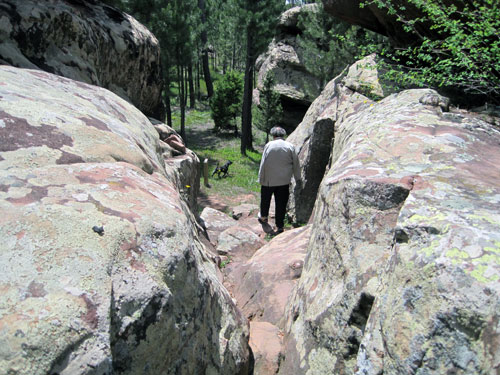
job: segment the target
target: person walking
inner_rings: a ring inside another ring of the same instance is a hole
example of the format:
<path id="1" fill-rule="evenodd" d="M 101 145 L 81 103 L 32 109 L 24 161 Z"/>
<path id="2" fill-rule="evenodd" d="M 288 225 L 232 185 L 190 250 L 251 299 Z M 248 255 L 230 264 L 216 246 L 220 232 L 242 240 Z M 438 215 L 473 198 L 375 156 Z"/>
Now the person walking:
<path id="1" fill-rule="evenodd" d="M 274 195 L 275 203 L 275 214 L 276 234 L 282 233 L 284 226 L 284 219 L 289 196 L 289 185 L 293 174 L 297 185 L 301 185 L 301 177 L 299 161 L 295 148 L 290 142 L 285 141 L 286 132 L 283 128 L 275 126 L 269 132 L 274 139 L 266 144 L 263 152 L 259 170 L 259 182 L 261 186 L 261 194 L 260 211 L 258 215 L 258 221 L 263 224 L 268 222 L 269 210 L 272 196 Z"/>

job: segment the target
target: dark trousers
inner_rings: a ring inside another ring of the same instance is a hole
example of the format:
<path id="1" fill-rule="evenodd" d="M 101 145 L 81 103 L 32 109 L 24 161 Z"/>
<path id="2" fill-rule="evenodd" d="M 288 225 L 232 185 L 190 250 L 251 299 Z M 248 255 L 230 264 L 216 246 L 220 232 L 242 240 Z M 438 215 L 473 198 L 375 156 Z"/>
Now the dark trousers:
<path id="1" fill-rule="evenodd" d="M 269 214 L 269 210 L 272 196 L 274 193 L 275 205 L 275 223 L 278 228 L 284 228 L 284 219 L 286 211 L 287 204 L 289 197 L 289 185 L 288 185 L 276 186 L 261 186 L 261 194 L 260 213 L 262 217 L 267 217 Z"/>

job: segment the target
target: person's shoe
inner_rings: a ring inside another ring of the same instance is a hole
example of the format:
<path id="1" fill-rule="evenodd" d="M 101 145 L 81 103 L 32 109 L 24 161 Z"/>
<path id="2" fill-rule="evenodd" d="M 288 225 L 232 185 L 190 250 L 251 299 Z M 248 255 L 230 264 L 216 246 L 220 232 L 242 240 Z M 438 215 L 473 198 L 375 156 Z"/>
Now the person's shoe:
<path id="1" fill-rule="evenodd" d="M 282 233 L 283 233 L 284 229 L 285 228 L 280 228 L 278 227 L 275 232 L 276 235 Z"/>
<path id="2" fill-rule="evenodd" d="M 258 219 L 259 223 L 263 224 L 268 222 L 268 217 L 262 217 L 259 211 L 258 215 Z"/>

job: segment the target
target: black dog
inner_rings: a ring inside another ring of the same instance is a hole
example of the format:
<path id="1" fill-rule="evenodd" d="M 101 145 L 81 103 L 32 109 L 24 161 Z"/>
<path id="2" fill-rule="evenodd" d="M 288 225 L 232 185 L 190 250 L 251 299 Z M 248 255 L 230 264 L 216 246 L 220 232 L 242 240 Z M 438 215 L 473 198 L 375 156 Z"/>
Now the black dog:
<path id="1" fill-rule="evenodd" d="M 212 174 L 212 178 L 213 177 L 217 174 L 218 178 L 225 177 L 228 175 L 228 169 L 229 167 L 232 163 L 232 161 L 228 160 L 224 165 L 221 166 L 220 167 L 218 162 L 217 165 Z"/>

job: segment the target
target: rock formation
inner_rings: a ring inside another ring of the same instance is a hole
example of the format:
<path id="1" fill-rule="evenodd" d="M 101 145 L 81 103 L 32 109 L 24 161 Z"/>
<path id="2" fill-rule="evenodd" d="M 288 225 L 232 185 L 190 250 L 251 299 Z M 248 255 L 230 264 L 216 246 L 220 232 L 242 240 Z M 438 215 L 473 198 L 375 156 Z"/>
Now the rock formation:
<path id="1" fill-rule="evenodd" d="M 362 27 L 387 36 L 397 45 L 406 45 L 414 43 L 414 37 L 405 31 L 402 23 L 397 20 L 397 15 L 389 14 L 386 9 L 380 8 L 375 4 L 367 4 L 361 0 L 323 0 L 325 11 L 337 18 L 352 24 L 358 25 Z M 391 2 L 398 8 L 403 6 L 404 10 L 401 11 L 401 15 L 410 19 L 420 18 L 424 15 L 410 2 L 402 0 L 392 0 Z M 415 26 L 420 34 L 432 38 L 438 35 L 437 30 L 434 30 L 425 24 L 416 24 Z M 444 0 L 443 4 L 447 6 L 457 4 L 457 1 L 451 0 Z M 364 3 L 363 7 L 359 6 Z"/>
<path id="2" fill-rule="evenodd" d="M 235 208 L 233 214 L 239 219 L 233 219 L 224 213 L 211 208 L 205 208 L 201 215 L 205 223 L 211 241 L 216 244 L 216 251 L 221 260 L 221 266 L 224 277 L 224 284 L 234 297 L 237 304 L 250 324 L 250 343 L 255 361 L 254 375 L 274 375 L 279 367 L 280 361 L 284 354 L 282 345 L 283 331 L 285 323 L 285 313 L 287 302 L 301 274 L 311 231 L 310 226 L 287 230 L 266 243 L 263 238 L 265 227 L 256 220 L 255 212 L 259 208 L 247 204 Z"/>
<path id="3" fill-rule="evenodd" d="M 279 92 L 284 114 L 283 113 L 282 125 L 290 133 L 297 127 L 310 105 L 319 94 L 321 89 L 319 80 L 307 71 L 303 63 L 302 52 L 297 40 L 297 36 L 301 31 L 298 25 L 299 15 L 303 12 L 314 11 L 315 5 L 311 4 L 305 6 L 292 8 L 282 14 L 279 22 L 277 34 L 269 46 L 267 52 L 259 57 L 256 64 L 256 68 L 258 72 L 257 83 L 257 88 L 254 92 L 254 101 L 259 103 L 259 91 L 262 87 L 267 74 L 273 74 L 275 81 L 275 91 Z"/>
<path id="4" fill-rule="evenodd" d="M 368 99 L 365 95 L 371 98 L 378 98 L 385 97 L 393 91 L 390 83 L 381 79 L 376 63 L 376 55 L 370 55 L 354 64 L 333 80 L 329 82 L 321 94 L 312 104 L 297 129 L 286 139 L 294 144 L 298 150 L 302 177 L 302 186 L 297 187 L 292 180 L 293 193 L 289 203 L 289 215 L 295 221 L 303 223 L 308 222 L 314 207 L 319 186 L 328 166 L 334 138 L 334 123 L 343 117 L 347 117 L 359 110 L 360 105 L 366 103 Z"/>
<path id="5" fill-rule="evenodd" d="M 289 307 L 285 338 L 285 358 L 280 367 L 279 374 L 442 374 L 446 373 L 475 374 L 497 374 L 500 367 L 499 326 L 500 296 L 500 218 L 498 210 L 500 206 L 500 130 L 472 113 L 455 110 L 447 113 L 447 100 L 431 90 L 407 90 L 376 102 L 347 88 L 338 78 L 327 86 L 322 103 L 313 103 L 318 117 L 307 125 L 327 122 L 333 129 L 334 141 L 327 172 L 321 183 L 312 219 L 312 231 L 303 271 Z M 299 129 L 295 130 L 313 137 L 315 130 Z M 288 139 L 300 138 L 293 133 Z"/>
<path id="6" fill-rule="evenodd" d="M 195 374 L 247 374 L 250 370 L 247 323 L 220 282 L 216 265 L 210 260 L 198 237 L 194 218 L 189 207 L 190 197 L 179 189 L 181 185 L 195 186 L 199 177 L 188 170 L 198 170 L 199 162 L 191 152 L 164 161 L 158 132 L 140 111 L 108 90 L 40 71 L 0 66 L 0 201 L 2 216 L 0 220 L 0 261 L 3 271 L 0 276 L 0 373 L 17 375 L 60 374 Z M 179 164 L 183 164 L 188 171 L 178 172 Z"/>
<path id="7" fill-rule="evenodd" d="M 0 5 L 0 63 L 23 68 L 38 69 L 83 82 L 107 88 L 133 104 L 145 114 L 160 119 L 165 116 L 161 98 L 162 85 L 159 45 L 157 39 L 142 25 L 130 16 L 112 7 L 90 0 L 65 1 L 5 0 Z"/>

